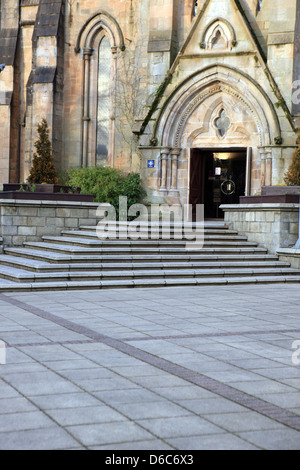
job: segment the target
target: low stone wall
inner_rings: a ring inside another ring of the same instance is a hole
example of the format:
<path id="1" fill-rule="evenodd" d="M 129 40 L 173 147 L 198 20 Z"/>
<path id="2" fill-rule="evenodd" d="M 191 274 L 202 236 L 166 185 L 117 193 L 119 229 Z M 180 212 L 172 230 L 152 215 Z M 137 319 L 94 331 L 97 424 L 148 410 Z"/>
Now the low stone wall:
<path id="1" fill-rule="evenodd" d="M 31 201 L 0 199 L 0 235 L 3 239 L 3 246 L 19 246 L 28 241 L 40 241 L 44 235 L 55 236 L 59 236 L 62 230 L 76 230 L 82 225 L 95 225 L 104 215 L 107 205 L 95 203 L 50 201 Z"/>
<path id="2" fill-rule="evenodd" d="M 300 269 L 300 249 L 295 249 L 291 248 L 291 249 L 286 248 L 282 248 L 277 251 L 277 253 L 279 256 L 280 261 L 286 262 L 290 264 L 292 268 L 296 269 Z"/>
<path id="3" fill-rule="evenodd" d="M 299 224 L 299 204 L 243 204 L 241 205 L 222 205 L 221 208 L 225 214 L 225 222 L 230 228 L 238 231 L 239 233 L 248 237 L 249 241 L 257 242 L 259 245 L 268 249 L 270 253 L 276 253 L 279 248 L 286 248 L 293 247 L 298 240 Z"/>

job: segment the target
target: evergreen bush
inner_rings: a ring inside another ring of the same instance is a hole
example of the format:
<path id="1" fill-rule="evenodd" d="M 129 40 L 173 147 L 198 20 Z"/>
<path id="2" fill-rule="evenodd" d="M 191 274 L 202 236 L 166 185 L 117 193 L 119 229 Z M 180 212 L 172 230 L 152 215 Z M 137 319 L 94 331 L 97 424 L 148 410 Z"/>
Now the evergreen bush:
<path id="1" fill-rule="evenodd" d="M 53 151 L 49 137 L 49 130 L 47 121 L 44 118 L 38 126 L 38 132 L 39 138 L 35 143 L 36 151 L 33 158 L 32 167 L 27 181 L 31 184 L 41 184 L 45 183 L 50 184 L 57 184 L 58 180 L 58 176 L 55 168 Z"/>

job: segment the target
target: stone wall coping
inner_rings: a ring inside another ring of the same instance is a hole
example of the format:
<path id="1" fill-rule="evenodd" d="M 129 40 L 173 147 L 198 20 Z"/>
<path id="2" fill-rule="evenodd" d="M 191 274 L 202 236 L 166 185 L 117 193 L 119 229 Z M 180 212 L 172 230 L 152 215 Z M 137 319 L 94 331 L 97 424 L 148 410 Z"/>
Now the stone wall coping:
<path id="1" fill-rule="evenodd" d="M 285 211 L 290 211 L 295 212 L 299 210 L 299 203 L 262 203 L 260 204 L 243 204 L 221 205 L 219 208 L 226 212 L 245 211 L 272 211 L 276 210 Z"/>
<path id="2" fill-rule="evenodd" d="M 290 256 L 298 258 L 300 258 L 300 249 L 290 248 L 279 248 L 281 249 L 277 250 L 277 254 L 280 255 Z"/>
<path id="3" fill-rule="evenodd" d="M 41 201 L 37 200 L 26 200 L 4 199 L 0 199 L 0 207 L 5 206 L 20 206 L 43 207 L 74 208 L 90 208 L 94 209 L 98 207 L 110 207 L 110 204 L 102 203 L 87 202 L 65 201 L 49 201 L 45 200 Z"/>

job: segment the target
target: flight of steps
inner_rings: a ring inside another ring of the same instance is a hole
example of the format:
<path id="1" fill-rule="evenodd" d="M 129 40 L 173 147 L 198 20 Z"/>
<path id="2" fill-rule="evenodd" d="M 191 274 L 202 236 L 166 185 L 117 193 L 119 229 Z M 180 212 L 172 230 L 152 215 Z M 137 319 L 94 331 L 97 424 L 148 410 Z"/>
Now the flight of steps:
<path id="1" fill-rule="evenodd" d="M 108 239 L 103 241 L 98 238 L 95 227 L 85 226 L 76 231 L 63 231 L 60 237 L 44 236 L 42 242 L 26 242 L 23 247 L 6 248 L 0 258 L 0 292 L 14 291 L 84 289 L 143 287 L 214 285 L 294 282 L 300 282 L 300 270 L 293 269 L 286 263 L 279 261 L 277 256 L 268 254 L 264 248 L 258 247 L 256 243 L 248 242 L 247 238 L 228 228 L 223 222 L 206 222 L 204 231 L 205 241 L 203 248 L 197 251 L 186 250 L 186 240 L 175 240 L 172 233 L 177 226 L 173 226 L 169 239 L 147 240 Z M 117 227 L 117 233 L 122 234 L 126 229 L 125 223 L 120 222 Z M 161 236 L 167 229 L 160 224 L 159 229 Z M 145 227 L 141 232 L 148 235 Z"/>

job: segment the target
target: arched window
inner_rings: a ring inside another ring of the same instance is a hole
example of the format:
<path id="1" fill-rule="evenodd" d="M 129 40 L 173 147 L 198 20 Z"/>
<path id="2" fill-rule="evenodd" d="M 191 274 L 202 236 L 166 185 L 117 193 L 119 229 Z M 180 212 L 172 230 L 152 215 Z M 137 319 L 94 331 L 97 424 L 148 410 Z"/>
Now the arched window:
<path id="1" fill-rule="evenodd" d="M 97 102 L 97 131 L 96 154 L 96 165 L 107 165 L 108 161 L 109 145 L 109 130 L 111 107 L 111 77 L 112 55 L 110 43 L 108 38 L 104 36 L 101 41 L 99 47 L 98 73 Z"/>
<path id="2" fill-rule="evenodd" d="M 114 124 L 116 84 L 116 75 L 118 51 L 125 51 L 124 37 L 121 28 L 115 19 L 108 12 L 99 12 L 94 15 L 84 24 L 79 33 L 74 53 L 81 53 L 83 61 L 83 92 L 82 115 L 82 150 L 81 163 L 83 167 L 98 165 L 105 165 L 114 166 L 114 154 L 115 150 L 114 143 L 115 128 Z"/>

